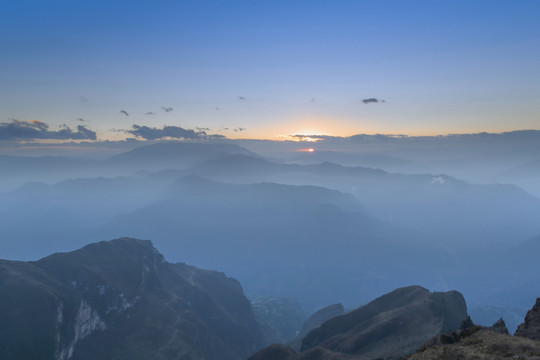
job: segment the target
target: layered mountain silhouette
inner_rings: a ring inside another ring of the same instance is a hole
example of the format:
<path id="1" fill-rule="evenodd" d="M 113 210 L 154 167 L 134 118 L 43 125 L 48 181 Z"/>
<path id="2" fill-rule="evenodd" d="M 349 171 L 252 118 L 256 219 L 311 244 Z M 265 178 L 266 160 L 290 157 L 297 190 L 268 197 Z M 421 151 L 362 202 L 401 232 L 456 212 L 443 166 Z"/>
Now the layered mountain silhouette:
<path id="1" fill-rule="evenodd" d="M 349 307 L 367 302 L 375 296 L 405 284 L 418 283 L 436 289 L 459 288 L 475 307 L 489 305 L 501 308 L 516 307 L 523 311 L 537 291 L 534 253 L 536 246 L 513 247 L 539 233 L 540 200 L 511 185 L 475 185 L 444 175 L 423 174 L 415 175 L 394 174 L 366 167 L 350 167 L 329 163 L 303 165 L 277 163 L 263 159 L 236 145 L 171 142 L 146 146 L 107 160 L 96 160 L 95 174 L 103 170 L 109 176 L 67 180 L 53 184 L 29 183 L 12 192 L 0 194 L 0 239 L 0 254 L 11 259 L 37 259 L 53 251 L 70 251 L 96 239 L 108 239 L 123 236 L 150 238 L 175 261 L 185 261 L 209 268 L 218 268 L 239 279 L 252 294 L 277 294 L 297 300 L 308 313 L 327 304 L 340 301 Z M 113 178 L 114 170 L 125 175 Z M 494 320 L 503 314 L 493 313 Z M 480 289 L 477 283 L 488 284 Z"/>
<path id="2" fill-rule="evenodd" d="M 350 193 L 357 197 L 373 216 L 399 226 L 410 227 L 429 234 L 431 241 L 444 242 L 451 241 L 456 245 L 485 244 L 482 239 L 489 239 L 489 243 L 515 243 L 515 238 L 526 239 L 538 234 L 537 216 L 540 212 L 540 200 L 513 185 L 505 184 L 475 185 L 444 175 L 425 174 L 409 175 L 389 173 L 381 170 L 363 167 L 348 167 L 330 163 L 324 163 L 312 165 L 278 164 L 262 159 L 236 154 L 197 164 L 185 170 L 181 174 L 193 174 L 227 182 L 252 182 L 267 181 L 295 185 L 315 185 Z"/>
<path id="3" fill-rule="evenodd" d="M 210 143 L 188 142 L 170 141 L 172 142 L 161 142 L 140 147 L 130 151 L 113 156 L 105 161 L 109 164 L 113 164 L 117 166 L 127 166 L 141 168 L 146 170 L 173 169 L 181 168 L 198 162 L 221 157 L 230 154 L 241 154 L 255 156 L 257 155 L 236 144 L 230 143 Z"/>
<path id="4" fill-rule="evenodd" d="M 160 142 L 148 145 L 141 145 L 132 150 L 103 159 L 96 159 L 61 156 L 0 156 L 0 167 L 3 171 L 3 176 L 0 180 L 0 193 L 14 188 L 23 183 L 39 181 L 44 182 L 57 182 L 71 178 L 82 178 L 104 176 L 125 176 L 141 170 L 150 171 L 157 171 L 167 169 L 181 169 L 199 162 L 221 157 L 231 154 L 241 154 L 253 156 L 258 156 L 237 144 L 229 143 L 209 143 L 170 141 L 168 142 Z"/>
<path id="5" fill-rule="evenodd" d="M 218 272 L 203 270 L 181 263 L 167 263 L 150 241 L 123 238 L 92 244 L 73 252 L 55 254 L 34 262 L 0 261 L 0 359 L 11 359 L 232 359 L 245 358 L 262 345 L 261 334 L 250 305 L 237 281 Z"/>

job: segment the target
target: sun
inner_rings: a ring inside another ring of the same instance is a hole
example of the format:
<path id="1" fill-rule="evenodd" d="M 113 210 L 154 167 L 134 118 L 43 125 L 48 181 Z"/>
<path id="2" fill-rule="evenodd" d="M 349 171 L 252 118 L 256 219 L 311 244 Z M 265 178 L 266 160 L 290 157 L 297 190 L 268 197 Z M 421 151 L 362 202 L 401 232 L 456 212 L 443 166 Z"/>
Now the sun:
<path id="1" fill-rule="evenodd" d="M 307 148 L 303 149 L 298 149 L 293 151 L 302 152 L 307 152 L 312 153 L 316 150 L 313 148 Z"/>

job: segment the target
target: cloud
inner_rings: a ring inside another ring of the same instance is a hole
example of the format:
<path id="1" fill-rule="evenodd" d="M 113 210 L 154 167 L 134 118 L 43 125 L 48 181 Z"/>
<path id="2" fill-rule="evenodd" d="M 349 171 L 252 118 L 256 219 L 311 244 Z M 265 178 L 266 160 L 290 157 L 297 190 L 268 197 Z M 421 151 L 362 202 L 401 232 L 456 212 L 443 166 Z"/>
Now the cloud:
<path id="1" fill-rule="evenodd" d="M 443 184 L 445 183 L 445 179 L 441 176 L 434 176 L 433 178 L 432 176 L 431 184 Z"/>
<path id="2" fill-rule="evenodd" d="M 23 121 L 12 118 L 10 123 L 0 123 L 0 140 L 22 140 L 39 139 L 78 140 L 96 140 L 97 138 L 96 133 L 82 125 L 78 125 L 76 132 L 67 126 L 61 126 L 61 129 L 57 131 L 49 131 L 49 125 L 43 122 L 37 120 Z"/>
<path id="3" fill-rule="evenodd" d="M 174 110 L 172 107 L 170 107 L 162 106 L 162 109 L 166 112 L 170 112 Z"/>
<path id="4" fill-rule="evenodd" d="M 124 114 L 125 116 L 129 116 L 129 113 L 125 110 L 120 110 L 120 113 Z"/>
<path id="5" fill-rule="evenodd" d="M 384 99 L 370 98 L 365 98 L 367 99 L 363 99 L 362 101 L 364 104 L 375 103 L 385 103 L 385 101 Z"/>
<path id="6" fill-rule="evenodd" d="M 236 132 L 241 132 L 246 130 L 246 128 L 240 127 L 236 127 L 238 128 L 233 128 L 233 131 Z"/>
<path id="7" fill-rule="evenodd" d="M 127 132 L 147 140 L 156 140 L 166 138 L 173 138 L 196 139 L 200 139 L 208 137 L 205 131 L 200 131 L 196 132 L 193 130 L 184 129 L 184 128 L 176 126 L 164 126 L 162 129 L 136 125 L 134 124 L 132 130 L 124 130 Z"/>
<path id="8" fill-rule="evenodd" d="M 86 136 L 86 139 L 96 140 L 97 139 L 96 134 L 97 133 L 91 130 L 90 130 L 84 126 L 80 125 L 78 125 L 77 128 L 78 134 L 81 134 Z M 68 127 L 67 130 L 71 131 Z"/>

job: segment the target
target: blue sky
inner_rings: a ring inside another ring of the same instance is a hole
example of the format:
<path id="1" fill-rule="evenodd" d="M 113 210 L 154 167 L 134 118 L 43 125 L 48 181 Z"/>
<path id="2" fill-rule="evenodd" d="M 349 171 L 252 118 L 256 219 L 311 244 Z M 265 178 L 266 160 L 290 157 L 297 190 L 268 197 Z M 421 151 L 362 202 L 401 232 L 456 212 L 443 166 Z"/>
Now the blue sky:
<path id="1" fill-rule="evenodd" d="M 48 124 L 52 132 L 65 124 L 73 129 L 82 125 L 97 132 L 99 139 L 122 138 L 133 125 L 154 127 L 179 126 L 187 129 L 208 128 L 207 132 L 234 137 L 275 139 L 293 133 L 317 133 L 344 136 L 360 133 L 438 134 L 540 128 L 540 1 L 153 1 L 3 0 L 0 6 L 0 123 L 35 120 Z M 361 103 L 366 98 L 385 99 L 384 103 Z M 161 107 L 173 107 L 168 113 Z"/>

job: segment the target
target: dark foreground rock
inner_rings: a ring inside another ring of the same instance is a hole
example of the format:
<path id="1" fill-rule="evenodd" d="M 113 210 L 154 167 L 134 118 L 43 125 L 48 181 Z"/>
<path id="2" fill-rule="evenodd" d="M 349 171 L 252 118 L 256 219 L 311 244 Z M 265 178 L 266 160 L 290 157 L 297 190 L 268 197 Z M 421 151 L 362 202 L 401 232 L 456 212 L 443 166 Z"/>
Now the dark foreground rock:
<path id="1" fill-rule="evenodd" d="M 495 331 L 489 327 L 480 329 L 469 336 L 462 339 L 456 343 L 448 344 L 439 344 L 428 347 L 422 351 L 405 358 L 408 360 L 452 360 L 456 359 L 467 360 L 489 360 L 540 359 L 540 342 L 533 340 L 501 333 Z"/>
<path id="2" fill-rule="evenodd" d="M 517 336 L 525 337 L 531 339 L 540 340 L 540 298 L 537 298 L 535 304 L 532 309 L 527 312 L 525 319 L 523 324 L 519 325 L 515 333 L 516 337 Z"/>
<path id="3" fill-rule="evenodd" d="M 202 270 L 182 263 L 174 264 L 168 263 L 149 241 L 122 238 L 116 240 L 92 244 L 73 252 L 55 254 L 35 262 L 0 261 L 0 360 L 46 359 L 57 360 L 76 359 L 185 359 L 192 360 L 215 359 L 245 359 L 261 345 L 261 336 L 250 305 L 237 281 L 217 272 Z"/>
<path id="4" fill-rule="evenodd" d="M 414 354 L 406 357 L 407 360 L 451 360 L 455 359 L 468 360 L 489 360 L 493 359 L 502 360 L 507 359 L 536 360 L 540 359 L 540 340 L 523 336 L 513 336 L 509 335 L 503 319 L 501 318 L 490 327 L 484 327 L 472 324 L 469 317 L 457 331 L 440 335 L 432 339 Z M 523 325 L 518 328 L 522 334 L 537 334 L 533 331 L 539 301 L 528 314 Z"/>

